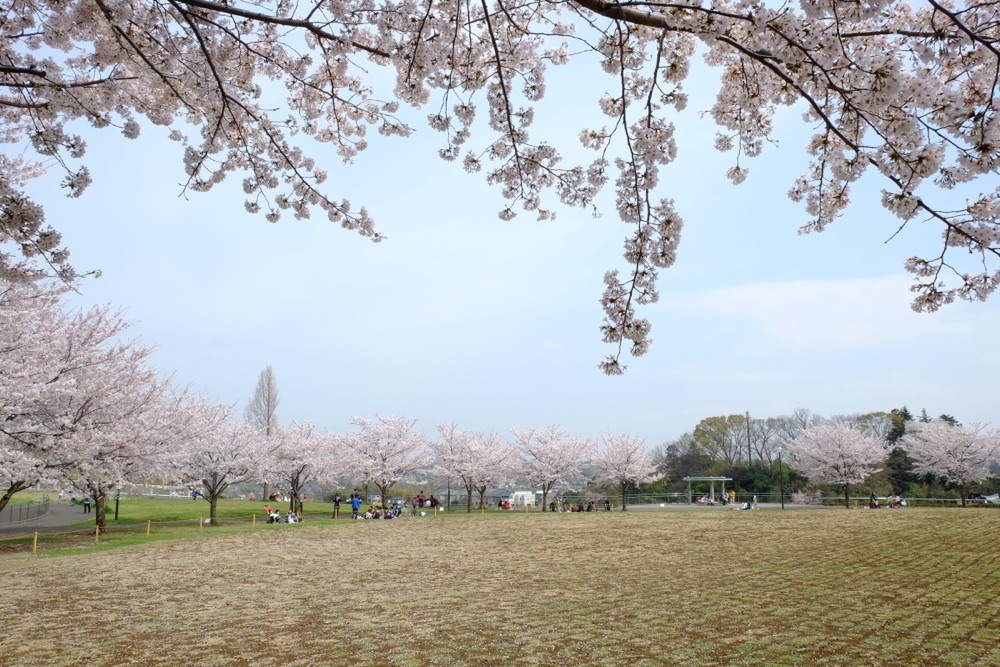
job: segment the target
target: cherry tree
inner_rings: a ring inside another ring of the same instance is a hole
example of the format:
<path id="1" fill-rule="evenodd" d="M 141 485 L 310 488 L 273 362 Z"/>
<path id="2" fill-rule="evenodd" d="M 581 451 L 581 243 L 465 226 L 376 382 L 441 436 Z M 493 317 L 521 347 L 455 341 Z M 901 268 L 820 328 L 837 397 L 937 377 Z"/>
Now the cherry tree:
<path id="1" fill-rule="evenodd" d="M 332 479 L 337 475 L 341 462 L 338 457 L 338 438 L 333 435 L 316 431 L 312 423 L 294 422 L 278 430 L 277 435 L 265 440 L 265 446 L 269 451 L 265 464 L 267 473 L 274 482 L 288 485 L 290 492 L 290 510 L 295 512 L 301 519 L 303 511 L 302 489 L 309 483 L 326 481 Z M 276 444 L 269 441 L 276 440 Z"/>
<path id="2" fill-rule="evenodd" d="M 471 512 L 473 491 L 479 492 L 479 508 L 484 507 L 486 488 L 508 478 L 510 461 L 514 453 L 511 447 L 503 442 L 497 433 L 462 432 L 453 423 L 448 425 L 436 425 L 440 438 L 428 444 L 435 456 L 437 470 L 445 476 L 459 478 L 467 491 L 467 512 Z"/>
<path id="3" fill-rule="evenodd" d="M 553 424 L 541 429 L 512 430 L 517 442 L 518 452 L 520 459 L 520 473 L 542 490 L 542 511 L 546 511 L 548 494 L 555 485 L 568 483 L 572 479 L 579 475 L 584 460 L 593 453 L 594 444 L 591 440 L 576 438 L 557 425 Z"/>
<path id="4" fill-rule="evenodd" d="M 199 496 L 209 504 L 209 524 L 213 526 L 218 524 L 217 502 L 232 485 L 258 479 L 262 463 L 268 451 L 265 435 L 256 424 L 245 421 L 236 421 L 231 408 L 202 401 L 190 401 L 186 407 L 193 412 L 186 434 L 171 457 L 171 463 L 180 482 L 184 484 L 197 484 L 200 488 Z"/>
<path id="5" fill-rule="evenodd" d="M 1000 433 L 981 424 L 973 424 L 967 427 L 940 420 L 936 420 L 925 423 L 919 422 L 908 423 L 906 433 L 899 443 L 914 461 L 914 471 L 919 474 L 931 473 L 941 477 L 948 483 L 953 484 L 959 489 L 962 506 L 966 506 L 970 486 L 988 477 L 991 472 L 991 464 L 996 463 L 1000 454 Z"/>
<path id="6" fill-rule="evenodd" d="M 434 463 L 425 439 L 415 427 L 416 421 L 400 417 L 377 416 L 373 421 L 358 416 L 351 418 L 351 424 L 358 427 L 360 431 L 348 434 L 344 439 L 349 458 L 346 462 L 346 471 L 357 479 L 374 484 L 379 490 L 382 508 L 386 507 L 387 496 L 392 487 L 417 472 L 428 468 Z"/>
<path id="7" fill-rule="evenodd" d="M 658 300 L 658 272 L 674 264 L 683 222 L 666 189 L 663 169 L 678 157 L 672 119 L 686 110 L 685 84 L 698 56 L 719 73 L 718 94 L 709 113 L 719 128 L 714 147 L 733 156 L 727 176 L 738 185 L 774 135 L 777 110 L 795 104 L 812 136 L 804 148 L 811 162 L 787 193 L 806 210 L 802 232 L 821 232 L 849 206 L 852 186 L 865 175 L 882 185 L 881 203 L 901 228 L 918 219 L 940 230 L 940 242 L 904 263 L 913 276 L 914 309 L 930 312 L 956 299 L 985 300 L 999 284 L 1000 132 L 995 104 L 1000 53 L 995 4 L 986 0 L 880 0 L 866 3 L 802 0 L 796 6 L 759 0 L 682 0 L 671 3 L 617 0 L 422 2 L 344 0 L 300 5 L 282 0 L 41 0 L 9 6 L 0 43 L 0 139 L 9 146 L 0 160 L 0 274 L 33 276 L 51 267 L 65 279 L 75 275 L 57 231 L 45 223 L 43 207 L 27 194 L 26 183 L 57 170 L 69 197 L 79 197 L 91 181 L 81 123 L 136 138 L 145 127 L 159 126 L 182 147 L 186 190 L 206 192 L 236 172 L 244 176 L 245 208 L 274 222 L 287 212 L 304 219 L 314 212 L 376 241 L 382 238 L 367 210 L 331 194 L 326 170 L 300 146 L 319 141 L 347 163 L 367 147 L 369 131 L 402 138 L 415 132 L 400 107 L 424 108 L 427 124 L 441 135 L 439 154 L 500 188 L 502 220 L 525 210 L 545 221 L 556 214 L 551 201 L 596 210 L 596 195 L 611 182 L 618 216 L 631 227 L 624 244 L 624 271 L 606 272 L 601 333 L 614 350 L 601 364 L 606 373 L 622 373 L 622 351 L 641 356 L 649 347 L 650 324 L 636 309 Z M 595 158 L 564 165 L 569 146 L 558 146 L 531 133 L 543 99 L 560 85 L 588 86 L 604 125 L 556 108 L 552 113 L 579 119 L 579 141 Z M 549 70 L 557 66 L 597 69 L 604 75 L 560 79 Z"/>
<path id="8" fill-rule="evenodd" d="M 0 281 L 0 403 L 0 479 L 7 484 L 0 498 L 0 509 L 4 508 L 15 494 L 36 484 L 44 478 L 56 463 L 49 455 L 54 440 L 66 430 L 64 416 L 54 411 L 57 398 L 67 385 L 69 373 L 80 361 L 80 355 L 90 351 L 82 347 L 74 348 L 71 358 L 61 360 L 56 352 L 60 347 L 59 339 L 65 334 L 70 320 L 61 307 L 60 300 L 66 288 L 43 284 L 26 283 L 20 284 Z"/>
<path id="9" fill-rule="evenodd" d="M 146 481 L 168 475 L 170 461 L 174 451 L 188 433 L 190 412 L 185 409 L 187 395 L 171 393 L 169 383 L 158 378 L 156 371 L 146 364 L 150 350 L 127 342 L 117 355 L 87 370 L 71 406 L 77 408 L 73 415 L 73 429 L 57 440 L 62 480 L 93 499 L 96 531 L 103 532 L 106 527 L 106 503 L 125 483 Z"/>
<path id="10" fill-rule="evenodd" d="M 131 323 L 106 306 L 69 313 L 58 301 L 64 288 L 41 285 L 6 285 L 0 297 L 0 374 L 2 422 L 0 433 L 0 471 L 9 481 L 2 503 L 7 503 L 13 494 L 45 479 L 68 483 L 93 496 L 98 531 L 105 527 L 105 503 L 109 493 L 134 476 L 149 471 L 161 452 L 159 448 L 169 434 L 165 428 L 179 420 L 163 408 L 168 386 L 146 363 L 151 350 L 123 338 Z"/>
<path id="11" fill-rule="evenodd" d="M 846 508 L 850 506 L 850 486 L 861 482 L 869 476 L 881 470 L 880 466 L 886 459 L 887 451 L 882 440 L 859 430 L 847 423 L 827 423 L 808 426 L 785 446 L 792 459 L 791 465 L 814 483 L 838 485 L 843 488 Z"/>
<path id="12" fill-rule="evenodd" d="M 601 437 L 601 446 L 594 460 L 598 473 L 598 480 L 617 486 L 621 493 L 622 511 L 626 511 L 627 501 L 627 491 L 629 487 L 652 481 L 658 477 L 657 468 L 651 453 L 646 447 L 644 440 L 624 434 L 608 434 Z"/>

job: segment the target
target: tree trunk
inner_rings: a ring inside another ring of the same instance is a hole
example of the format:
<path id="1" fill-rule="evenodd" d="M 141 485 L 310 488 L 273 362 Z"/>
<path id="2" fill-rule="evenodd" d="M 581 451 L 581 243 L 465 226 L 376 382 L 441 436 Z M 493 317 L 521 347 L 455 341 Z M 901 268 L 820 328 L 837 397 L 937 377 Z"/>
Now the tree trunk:
<path id="1" fill-rule="evenodd" d="M 103 494 L 93 494 L 93 502 L 95 514 L 95 533 L 102 533 L 106 532 L 106 496 Z"/>
<path id="2" fill-rule="evenodd" d="M 471 513 L 472 493 L 474 489 L 474 486 L 471 482 L 464 485 L 467 491 L 467 513 Z"/>
<path id="3" fill-rule="evenodd" d="M 845 502 L 845 508 L 850 508 L 849 499 L 849 488 L 850 488 L 848 484 L 844 484 Z"/>
<path id="4" fill-rule="evenodd" d="M 961 501 L 961 505 L 963 508 L 967 507 L 967 492 L 965 486 L 960 486 L 959 488 Z"/>
<path id="5" fill-rule="evenodd" d="M 622 507 L 622 512 L 626 511 L 627 491 L 628 483 L 621 483 Z"/>
<path id="6" fill-rule="evenodd" d="M 217 506 L 218 500 L 224 492 L 228 485 L 225 480 L 220 478 L 218 473 L 213 473 L 210 479 L 202 479 L 202 485 L 206 492 L 199 495 L 209 503 L 209 525 L 214 527 L 217 523 Z"/>
<path id="7" fill-rule="evenodd" d="M 17 481 L 11 481 L 9 487 L 0 498 L 0 510 L 3 510 L 7 505 L 14 494 L 27 488 L 29 488 L 24 480 L 19 480 Z"/>
<path id="8" fill-rule="evenodd" d="M 548 494 L 550 487 L 544 484 L 542 486 L 543 497 L 542 500 L 542 511 L 544 512 L 548 510 L 548 504 L 547 500 Z"/>

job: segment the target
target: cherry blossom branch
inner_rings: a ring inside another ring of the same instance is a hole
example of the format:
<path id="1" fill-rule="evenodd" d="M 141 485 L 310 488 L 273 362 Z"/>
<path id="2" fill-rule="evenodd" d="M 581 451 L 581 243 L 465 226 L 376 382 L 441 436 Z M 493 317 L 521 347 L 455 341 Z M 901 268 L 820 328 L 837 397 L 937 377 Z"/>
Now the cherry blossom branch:
<path id="1" fill-rule="evenodd" d="M 391 53 L 352 40 L 348 40 L 322 29 L 319 25 L 308 19 L 290 19 L 251 11 L 227 4 L 220 4 L 206 0 L 170 0 L 173 5 L 183 4 L 224 14 L 250 19 L 262 23 L 302 29 L 322 39 L 326 39 L 347 45 L 377 56 L 387 58 L 391 57 Z M 320 7 L 316 6 L 310 13 L 310 16 Z"/>

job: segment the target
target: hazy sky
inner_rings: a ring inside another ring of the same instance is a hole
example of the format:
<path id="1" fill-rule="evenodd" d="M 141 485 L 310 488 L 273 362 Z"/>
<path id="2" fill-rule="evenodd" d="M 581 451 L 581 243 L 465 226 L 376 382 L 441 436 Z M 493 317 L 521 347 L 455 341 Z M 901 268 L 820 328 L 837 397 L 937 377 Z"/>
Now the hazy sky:
<path id="1" fill-rule="evenodd" d="M 996 348 L 1000 303 L 954 304 L 933 315 L 912 313 L 904 258 L 938 250 L 938 229 L 916 220 L 887 244 L 900 223 L 878 205 L 878 181 L 863 181 L 846 216 L 820 235 L 796 235 L 808 216 L 784 194 L 808 163 L 802 147 L 808 133 L 794 109 L 778 118 L 787 128 L 761 158 L 744 163 L 752 170 L 745 184 L 734 188 L 723 176 L 732 159 L 711 147 L 715 127 L 698 113 L 711 105 L 706 89 L 693 89 L 689 109 L 676 115 L 679 160 L 664 172 L 662 194 L 674 198 L 685 223 L 677 265 L 661 274 L 661 301 L 641 313 L 653 322 L 653 347 L 620 377 L 605 377 L 596 365 L 611 349 L 600 341 L 602 276 L 607 269 L 622 268 L 621 247 L 629 228 L 617 219 L 610 189 L 601 200 L 602 218 L 560 207 L 555 222 L 538 223 L 528 213 L 504 223 L 495 215 L 505 202 L 484 180 L 436 157 L 441 139 L 415 114 L 416 138 L 387 140 L 372 133 L 372 149 L 346 168 L 323 146 L 311 152 L 329 170 L 328 193 L 368 207 L 388 241 L 376 245 L 321 219 L 270 223 L 244 212 L 239 177 L 209 193 L 181 196 L 181 147 L 165 140 L 162 128 L 147 127 L 138 141 L 127 141 L 112 131 L 86 132 L 93 184 L 79 201 L 64 198 L 57 171 L 33 186 L 52 223 L 63 232 L 77 270 L 101 269 L 104 277 L 84 282 L 78 303 L 118 305 L 135 323 L 134 336 L 157 349 L 152 360 L 161 371 L 206 397 L 243 408 L 264 366 L 272 365 L 280 391 L 279 419 L 312 421 L 325 430 L 349 430 L 350 416 L 401 415 L 417 419 L 428 436 L 436 423 L 456 422 L 460 428 L 497 431 L 558 423 L 582 437 L 620 430 L 644 437 L 651 446 L 674 439 L 708 416 L 743 413 L 762 418 L 806 408 L 825 416 L 908 407 L 914 412 L 951 413 L 963 422 L 994 422 L 1000 359 Z M 536 132 L 581 155 L 574 138 L 606 84 L 596 76 L 551 86 Z"/>

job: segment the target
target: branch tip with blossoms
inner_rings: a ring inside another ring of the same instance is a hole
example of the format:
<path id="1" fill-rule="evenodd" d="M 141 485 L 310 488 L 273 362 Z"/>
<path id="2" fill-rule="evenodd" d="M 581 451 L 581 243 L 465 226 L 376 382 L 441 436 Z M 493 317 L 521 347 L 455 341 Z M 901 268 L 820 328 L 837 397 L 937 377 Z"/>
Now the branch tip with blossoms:
<path id="1" fill-rule="evenodd" d="M 756 0 L 685 0 L 675 3 L 592 0 L 465 3 L 447 0 L 417 4 L 388 0 L 377 7 L 363 0 L 300 5 L 283 0 L 95 0 L 40 0 L 11 6 L 0 46 L 0 136 L 8 146 L 27 147 L 47 169 L 63 171 L 69 196 L 80 197 L 90 182 L 83 139 L 66 131 L 80 121 L 137 139 L 144 124 L 169 128 L 170 138 L 183 143 L 187 188 L 206 192 L 236 172 L 247 173 L 245 209 L 275 223 L 289 210 L 297 220 L 325 211 L 327 219 L 377 242 L 383 239 L 365 209 L 355 210 L 322 189 L 327 174 L 291 140 L 299 135 L 323 144 L 347 164 L 365 149 L 373 128 L 382 136 L 407 137 L 413 129 L 396 114 L 399 106 L 434 107 L 425 120 L 445 138 L 438 154 L 499 187 L 505 202 L 498 215 L 508 221 L 521 209 L 549 221 L 556 212 L 545 200 L 553 191 L 564 206 L 594 208 L 597 195 L 613 179 L 617 216 L 631 227 L 623 250 L 624 268 L 605 286 L 603 339 L 619 349 L 600 365 L 608 375 L 625 371 L 618 360 L 627 339 L 635 357 L 649 349 L 649 325 L 636 311 L 657 301 L 658 270 L 673 265 L 683 223 L 669 200 L 660 198 L 664 167 L 677 157 L 673 125 L 666 119 L 687 105 L 683 87 L 697 53 L 721 73 L 719 90 L 709 113 L 719 127 L 715 148 L 736 154 L 725 175 L 736 185 L 746 180 L 749 161 L 772 142 L 777 109 L 799 103 L 813 134 L 805 149 L 810 164 L 787 192 L 809 217 L 801 232 L 821 231 L 846 211 L 854 182 L 866 175 L 885 184 L 882 206 L 906 226 L 919 215 L 942 230 L 941 247 L 905 263 L 913 275 L 914 309 L 931 312 L 956 300 L 982 300 L 995 293 L 1000 275 L 1000 122 L 996 103 L 1000 65 L 995 3 L 985 0 L 966 0 L 958 8 L 932 0 L 882 0 L 871 4 L 812 0 L 795 7 Z M 43 224 L 42 209 L 23 194 L 25 182 L 46 172 L 18 163 L 22 155 L 0 154 L 0 245 L 0 275 L 73 275 L 55 232 Z M 594 85 L 594 111 L 608 117 L 608 128 L 579 131 L 579 142 L 597 157 L 588 165 L 564 165 L 561 148 L 532 138 L 533 121 L 553 83 L 549 68 L 595 55 L 606 77 L 573 78 L 573 85 Z M 986 193 L 963 208 L 948 200 L 977 185 Z M 268 98 L 271 81 L 288 89 L 283 107 Z M 395 80 L 388 100 L 376 96 L 387 69 Z"/>

